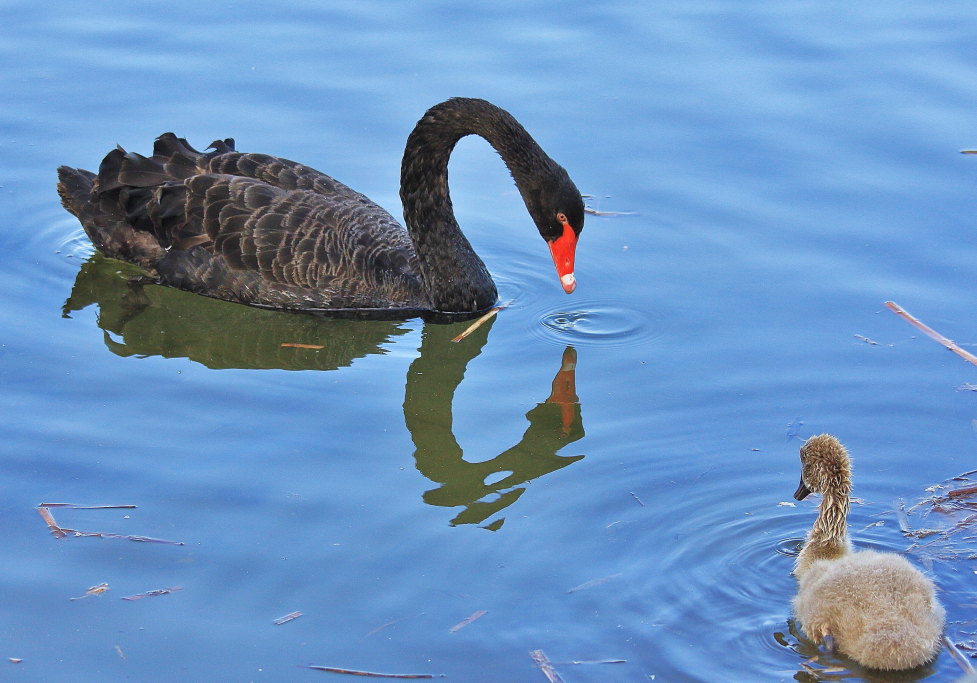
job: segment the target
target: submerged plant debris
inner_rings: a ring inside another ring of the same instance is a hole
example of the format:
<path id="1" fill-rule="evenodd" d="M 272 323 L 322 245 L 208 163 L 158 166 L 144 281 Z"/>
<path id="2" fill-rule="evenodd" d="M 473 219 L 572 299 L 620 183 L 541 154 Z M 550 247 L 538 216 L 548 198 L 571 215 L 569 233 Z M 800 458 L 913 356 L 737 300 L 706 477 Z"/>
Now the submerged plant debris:
<path id="1" fill-rule="evenodd" d="M 137 542 L 155 543 L 182 546 L 186 543 L 179 541 L 173 541 L 143 536 L 102 532 L 91 532 L 78 530 L 60 526 L 56 521 L 48 508 L 55 507 L 74 509 L 129 509 L 137 507 L 132 505 L 118 506 L 78 506 L 70 504 L 41 504 L 36 508 L 55 538 L 62 539 L 69 537 L 89 537 L 122 539 Z"/>
<path id="2" fill-rule="evenodd" d="M 977 470 L 972 470 L 924 489 L 930 494 L 907 509 L 900 499 L 895 506 L 900 529 L 904 536 L 915 539 L 906 552 L 914 552 L 927 561 L 940 560 L 977 560 L 977 551 L 972 542 L 977 531 L 977 485 L 969 483 Z"/>
<path id="3" fill-rule="evenodd" d="M 103 594 L 109 590 L 109 584 L 104 582 L 90 588 L 81 596 L 68 598 L 73 601 L 80 600 L 89 597 Z"/>
<path id="4" fill-rule="evenodd" d="M 166 595 L 183 589 L 182 585 L 168 588 L 151 590 L 146 592 L 122 597 L 121 600 L 132 601 L 140 600 L 145 598 Z"/>

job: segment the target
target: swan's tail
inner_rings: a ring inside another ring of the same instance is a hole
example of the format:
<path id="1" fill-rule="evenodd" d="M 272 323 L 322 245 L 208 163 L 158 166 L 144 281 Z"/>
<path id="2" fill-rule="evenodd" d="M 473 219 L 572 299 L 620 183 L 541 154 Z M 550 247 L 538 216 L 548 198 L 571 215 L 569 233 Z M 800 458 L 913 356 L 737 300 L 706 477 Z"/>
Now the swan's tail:
<path id="1" fill-rule="evenodd" d="M 78 218 L 95 247 L 105 255 L 135 263 L 151 271 L 165 252 L 166 237 L 159 234 L 159 227 L 146 213 L 146 206 L 155 198 L 157 187 L 175 185 L 178 194 L 180 181 L 199 173 L 210 157 L 234 151 L 233 140 L 215 141 L 212 153 L 201 153 L 191 147 L 185 140 L 166 132 L 156 140 L 152 158 L 126 152 L 120 146 L 108 153 L 101 163 L 97 174 L 84 170 L 63 166 L 58 169 L 58 190 L 63 206 Z M 183 209 L 182 204 L 172 203 L 156 222 L 179 222 Z"/>
<path id="2" fill-rule="evenodd" d="M 901 622 L 898 623 L 879 625 L 861 638 L 848 654 L 864 665 L 873 668 L 885 670 L 898 670 L 914 668 L 927 663 L 934 659 L 941 646 L 941 629 L 937 623 L 921 623 Z"/>
<path id="3" fill-rule="evenodd" d="M 155 264 L 165 252 L 154 237 L 139 232 L 128 224 L 126 213 L 118 205 L 118 201 L 109 201 L 100 191 L 101 173 L 97 175 L 86 170 L 62 166 L 58 170 L 59 181 L 57 187 L 64 208 L 77 217 L 83 228 L 95 247 L 105 255 L 133 262 L 153 272 Z"/>
<path id="4" fill-rule="evenodd" d="M 77 217 L 83 225 L 90 224 L 92 217 L 92 188 L 96 175 L 83 169 L 77 169 L 66 166 L 62 166 L 58 168 L 59 181 L 57 187 L 64 208 Z"/>

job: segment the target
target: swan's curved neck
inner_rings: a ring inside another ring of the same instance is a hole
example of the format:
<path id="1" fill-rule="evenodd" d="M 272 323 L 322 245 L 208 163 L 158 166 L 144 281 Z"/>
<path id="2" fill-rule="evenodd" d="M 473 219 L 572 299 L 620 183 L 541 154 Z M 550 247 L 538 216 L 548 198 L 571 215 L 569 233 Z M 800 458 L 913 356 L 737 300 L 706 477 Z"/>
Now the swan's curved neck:
<path id="1" fill-rule="evenodd" d="M 453 99 L 430 109 L 418 123 L 408 138 L 401 169 L 401 196 L 407 228 L 415 247 L 428 296 L 434 309 L 448 311 L 479 311 L 496 303 L 497 292 L 489 272 L 461 231 L 455 219 L 448 188 L 448 163 L 451 152 L 460 138 L 472 134 L 485 138 L 499 153 L 522 191 L 541 159 L 553 164 L 520 124 L 506 112 L 483 100 Z"/>
<path id="2" fill-rule="evenodd" d="M 821 503 L 818 516 L 808 535 L 804 546 L 798 558 L 794 574 L 801 574 L 813 561 L 821 559 L 836 559 L 852 551 L 847 528 L 847 516 L 850 505 L 850 485 L 825 493 Z"/>

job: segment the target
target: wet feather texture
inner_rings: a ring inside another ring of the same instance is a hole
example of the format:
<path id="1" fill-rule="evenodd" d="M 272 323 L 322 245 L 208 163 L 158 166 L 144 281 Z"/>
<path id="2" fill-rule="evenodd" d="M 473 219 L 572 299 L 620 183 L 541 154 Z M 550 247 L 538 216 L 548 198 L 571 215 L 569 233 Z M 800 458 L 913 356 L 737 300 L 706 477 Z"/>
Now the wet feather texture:
<path id="1" fill-rule="evenodd" d="M 836 641 L 839 650 L 867 667 L 886 670 L 908 669 L 926 664 L 939 652 L 946 613 L 936 596 L 934 583 L 900 555 L 867 550 L 854 552 L 848 532 L 847 517 L 852 486 L 850 459 L 846 449 L 833 435 L 821 434 L 810 438 L 801 448 L 802 475 L 796 498 L 803 499 L 812 491 L 823 495 L 818 517 L 797 560 L 794 572 L 800 586 L 792 606 L 805 634 L 816 642 Z"/>

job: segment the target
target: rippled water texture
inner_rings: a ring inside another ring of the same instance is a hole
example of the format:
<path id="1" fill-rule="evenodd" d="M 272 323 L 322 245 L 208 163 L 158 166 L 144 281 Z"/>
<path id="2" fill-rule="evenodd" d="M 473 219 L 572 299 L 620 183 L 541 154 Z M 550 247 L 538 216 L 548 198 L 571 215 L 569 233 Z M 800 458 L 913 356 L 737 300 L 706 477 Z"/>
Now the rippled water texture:
<path id="1" fill-rule="evenodd" d="M 453 681 L 544 681 L 543 656 L 565 681 L 956 680 L 961 670 L 945 652 L 927 670 L 884 676 L 818 652 L 791 621 L 794 553 L 815 518 L 817 499 L 793 502 L 801 440 L 824 431 L 838 434 L 854 456 L 856 502 L 849 521 L 857 546 L 905 553 L 937 582 L 948 611 L 948 637 L 973 651 L 975 635 L 973 500 L 947 501 L 944 488 L 972 485 L 977 435 L 977 370 L 882 307 L 891 299 L 967 349 L 975 343 L 977 158 L 958 153 L 977 144 L 977 20 L 967 3 L 649 3 L 237 2 L 217 3 L 5 3 L 0 6 L 0 331 L 0 532 L 0 681 L 346 680 L 304 665 L 445 677 Z M 451 341 L 466 325 L 345 321 L 261 311 L 146 284 L 131 267 L 97 256 L 54 192 L 59 164 L 94 169 L 115 144 L 145 155 L 157 135 L 171 130 L 200 148 L 231 135 L 241 150 L 276 154 L 318 167 L 400 215 L 398 180 L 404 140 L 426 107 L 456 95 L 484 97 L 510 110 L 591 199 L 576 259 L 577 292 L 567 297 L 504 166 L 483 140 L 462 139 L 451 160 L 451 195 L 459 223 L 493 274 L 507 308 L 461 343 Z M 38 505 L 136 506 L 92 509 Z"/>
<path id="2" fill-rule="evenodd" d="M 602 302 L 574 301 L 574 308 L 570 310 L 565 309 L 545 314 L 531 326 L 531 330 L 544 338 L 579 346 L 604 346 L 625 345 L 634 346 L 661 337 L 664 333 L 664 321 L 653 313 Z"/>

